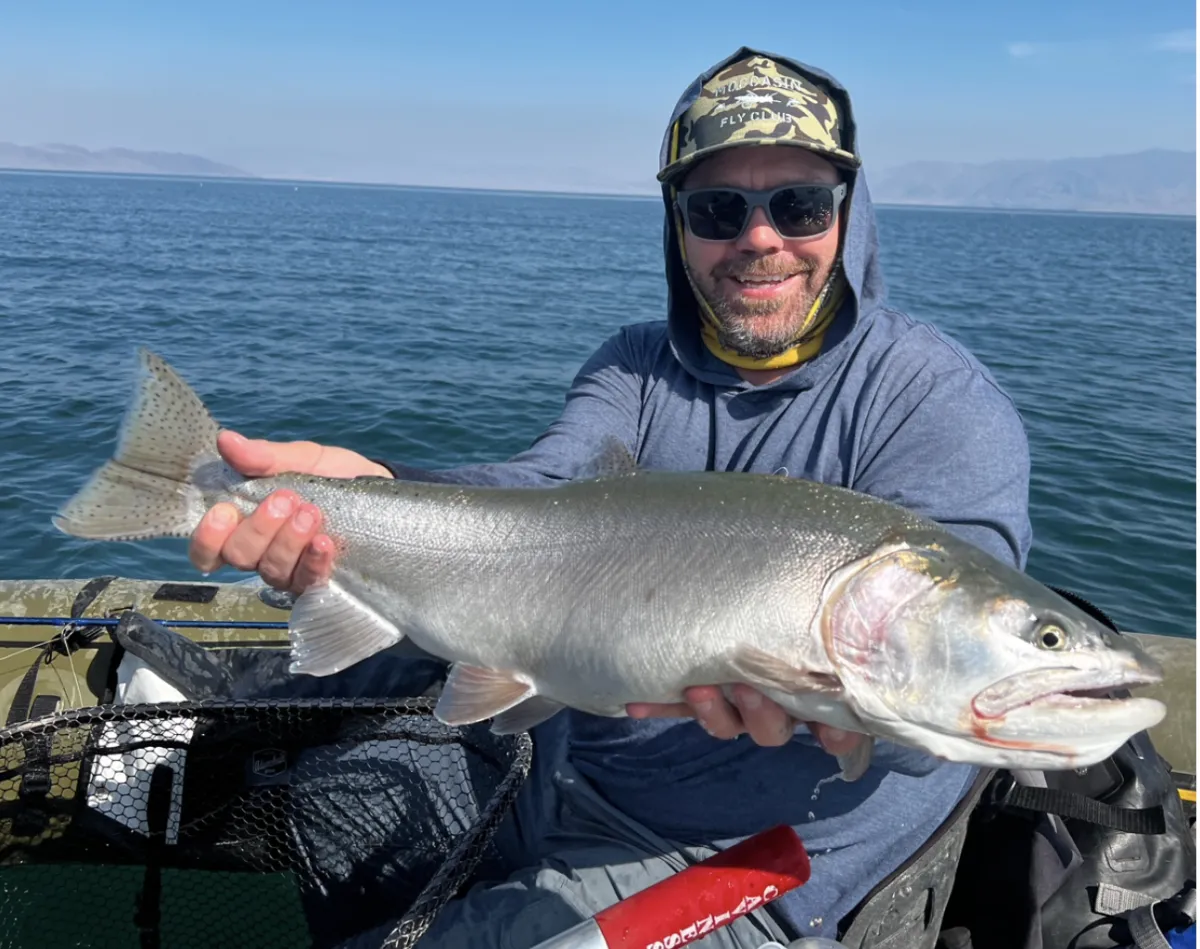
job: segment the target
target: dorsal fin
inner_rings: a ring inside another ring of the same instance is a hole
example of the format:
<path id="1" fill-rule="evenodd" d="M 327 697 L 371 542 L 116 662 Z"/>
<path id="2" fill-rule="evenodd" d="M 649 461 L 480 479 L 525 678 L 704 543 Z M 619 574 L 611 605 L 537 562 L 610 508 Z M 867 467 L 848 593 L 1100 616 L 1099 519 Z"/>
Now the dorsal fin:
<path id="1" fill-rule="evenodd" d="M 637 463 L 621 440 L 611 435 L 606 435 L 602 440 L 596 453 L 587 461 L 581 465 L 574 480 L 590 480 L 614 477 L 631 474 L 637 471 Z"/>

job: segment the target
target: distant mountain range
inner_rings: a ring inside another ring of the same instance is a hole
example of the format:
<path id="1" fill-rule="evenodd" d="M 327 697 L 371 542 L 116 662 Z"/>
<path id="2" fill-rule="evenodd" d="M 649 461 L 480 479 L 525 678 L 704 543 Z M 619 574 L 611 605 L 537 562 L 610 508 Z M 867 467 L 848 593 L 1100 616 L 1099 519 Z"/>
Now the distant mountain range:
<path id="1" fill-rule="evenodd" d="M 999 161 L 981 164 L 946 162 L 918 162 L 898 166 L 870 176 L 872 198 L 876 203 L 991 208 L 1181 214 L 1196 214 L 1196 152 L 1149 150 L 1136 153 L 1076 159 Z"/>
<path id="2" fill-rule="evenodd" d="M 1158 149 L 1129 154 L 1059 160 L 1014 160 L 979 163 L 926 161 L 906 164 L 870 173 L 872 197 L 879 204 L 1016 209 L 1182 214 L 1196 214 L 1196 153 Z M 254 174 L 195 155 L 113 148 L 94 151 L 66 144 L 25 146 L 0 142 L 0 169 L 254 178 Z M 631 187 L 629 192 L 652 193 L 652 179 L 646 188 Z M 391 183 L 420 185 L 420 181 Z"/>
<path id="3" fill-rule="evenodd" d="M 190 154 L 140 151 L 121 148 L 112 148 L 95 151 L 73 145 L 57 144 L 25 146 L 0 141 L 0 169 L 170 175 L 214 177 L 255 177 L 239 169 Z"/>

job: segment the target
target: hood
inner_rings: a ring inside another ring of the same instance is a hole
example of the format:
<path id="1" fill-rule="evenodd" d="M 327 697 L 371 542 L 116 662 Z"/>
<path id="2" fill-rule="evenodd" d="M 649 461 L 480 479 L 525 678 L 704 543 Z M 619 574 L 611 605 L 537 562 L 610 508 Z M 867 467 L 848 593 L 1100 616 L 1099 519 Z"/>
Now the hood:
<path id="1" fill-rule="evenodd" d="M 851 347 L 853 339 L 864 332 L 873 310 L 884 303 L 885 289 L 878 258 L 876 221 L 862 167 L 842 170 L 849 189 L 843 206 L 842 267 L 849 289 L 818 355 L 765 388 L 806 389 L 833 369 Z M 684 269 L 675 229 L 671 184 L 664 182 L 662 188 L 664 208 L 664 251 L 668 298 L 668 327 L 670 343 L 679 362 L 700 381 L 730 388 L 749 388 L 732 367 L 713 356 L 701 341 L 699 307 Z M 819 84 L 836 101 L 850 135 L 849 147 L 856 148 L 856 137 L 850 98 L 846 89 L 827 73 L 791 58 L 763 50 L 743 47 L 694 78 L 675 106 L 663 137 L 659 164 L 660 170 L 669 164 L 673 126 L 699 96 L 703 84 L 731 64 L 751 55 L 765 56 L 786 65 Z"/>

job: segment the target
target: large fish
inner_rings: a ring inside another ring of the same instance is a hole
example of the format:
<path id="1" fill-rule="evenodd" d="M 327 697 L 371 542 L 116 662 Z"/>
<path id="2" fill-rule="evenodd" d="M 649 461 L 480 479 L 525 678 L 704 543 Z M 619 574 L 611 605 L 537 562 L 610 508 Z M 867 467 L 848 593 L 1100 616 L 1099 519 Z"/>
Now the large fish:
<path id="1" fill-rule="evenodd" d="M 54 518 L 61 531 L 83 538 L 128 539 L 189 535 L 212 504 L 229 500 L 246 514 L 275 489 L 288 488 L 319 507 L 339 549 L 331 582 L 299 596 L 289 617 L 293 672 L 327 676 L 409 637 L 422 649 L 453 664 L 434 714 L 452 726 L 491 719 L 496 732 L 523 731 L 569 706 L 602 716 L 622 716 L 627 702 L 677 702 L 688 685 L 749 683 L 800 718 L 903 743 L 944 759 L 995 767 L 1066 769 L 1095 763 L 1166 714 L 1160 701 L 1104 694 L 1161 679 L 1161 669 L 1137 647 L 1032 578 L 897 505 L 839 487 L 773 475 L 640 471 L 616 441 L 600 447 L 594 464 L 575 481 L 547 488 L 474 487 L 365 478 L 350 480 L 291 474 L 248 480 L 223 463 L 216 450 L 217 424 L 193 391 L 161 358 L 142 350 L 140 380 L 113 457 Z M 870 761 L 870 741 L 842 765 L 847 779 L 859 776 Z"/>

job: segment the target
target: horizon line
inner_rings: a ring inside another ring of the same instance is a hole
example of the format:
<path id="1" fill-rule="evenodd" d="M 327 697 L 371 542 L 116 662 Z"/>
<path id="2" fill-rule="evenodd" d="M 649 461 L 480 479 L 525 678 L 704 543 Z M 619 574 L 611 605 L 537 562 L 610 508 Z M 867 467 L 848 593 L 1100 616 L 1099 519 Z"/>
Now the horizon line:
<path id="1" fill-rule="evenodd" d="M 220 174 L 50 169 L 17 168 L 0 165 L 0 174 L 11 174 L 186 181 L 321 187 L 408 190 L 455 193 L 493 194 L 526 197 L 661 201 L 661 194 L 653 192 L 585 191 L 570 191 L 530 188 L 514 188 L 357 181 L 319 178 L 292 178 L 249 175 L 224 175 Z M 892 202 L 872 200 L 873 207 L 900 210 L 964 211 L 999 213 L 1098 215 L 1139 217 L 1197 218 L 1196 211 L 1160 211 L 1086 210 L 1067 208 L 1002 207 L 978 205 L 924 204 L 913 202 Z M 1172 149 L 1150 149 L 1168 151 Z"/>

